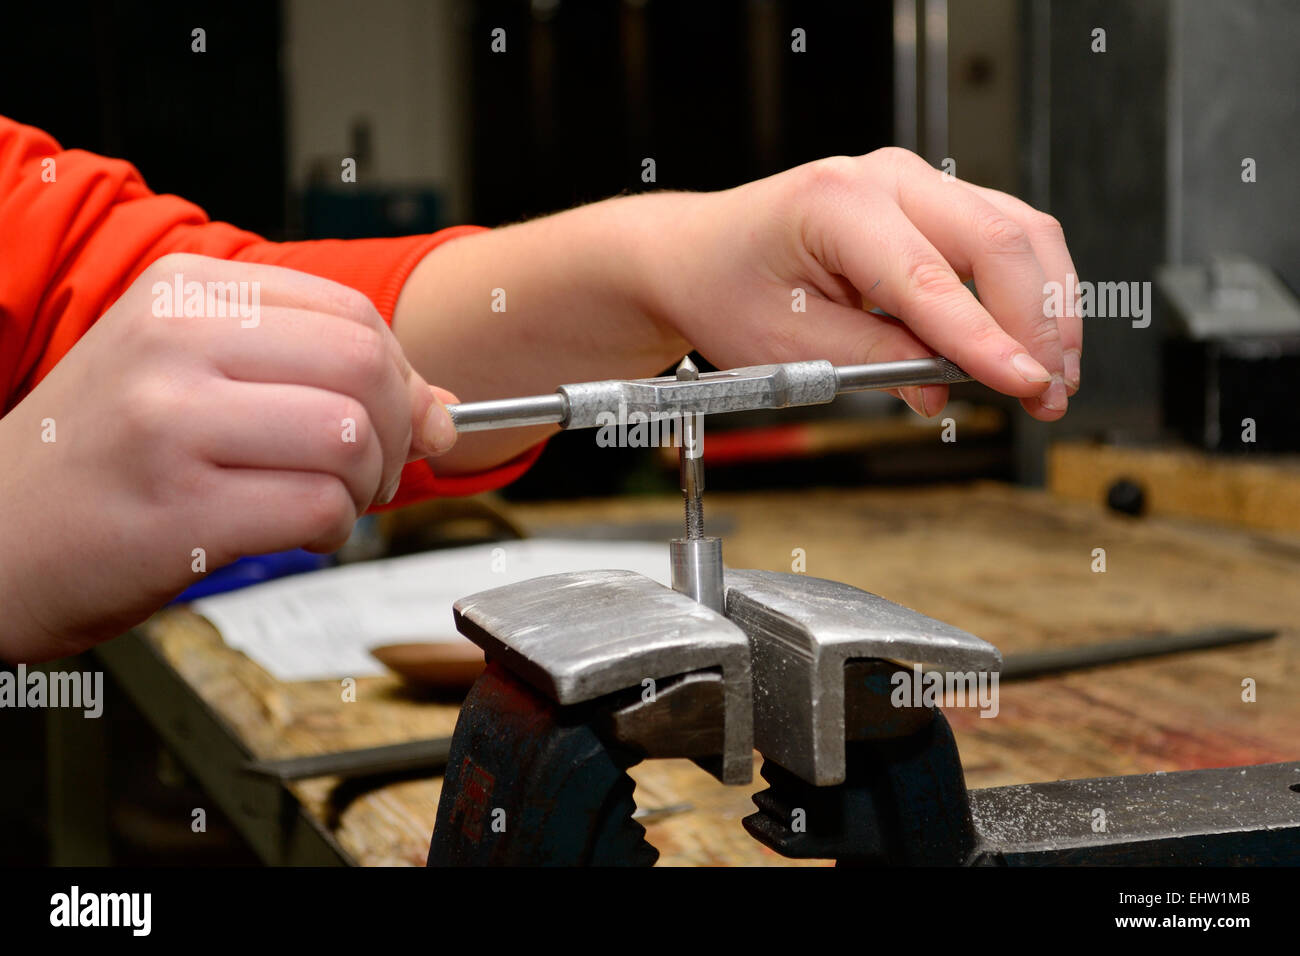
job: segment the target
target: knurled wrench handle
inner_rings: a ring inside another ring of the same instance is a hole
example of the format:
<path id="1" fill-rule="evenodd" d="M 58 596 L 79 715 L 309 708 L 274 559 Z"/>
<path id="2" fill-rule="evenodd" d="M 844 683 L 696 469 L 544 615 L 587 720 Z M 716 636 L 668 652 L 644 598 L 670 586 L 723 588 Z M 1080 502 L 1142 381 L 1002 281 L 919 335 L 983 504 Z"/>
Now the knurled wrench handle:
<path id="1" fill-rule="evenodd" d="M 672 376 L 635 380 L 612 380 L 562 385 L 553 394 L 448 405 L 448 411 L 458 431 L 465 432 L 554 424 L 566 429 L 598 427 L 634 415 L 645 415 L 648 420 L 830 403 L 839 394 L 856 391 L 948 384 L 970 380 L 970 376 L 945 357 L 835 367 L 824 360 L 761 365 L 699 374 L 697 379 L 685 380 Z"/>

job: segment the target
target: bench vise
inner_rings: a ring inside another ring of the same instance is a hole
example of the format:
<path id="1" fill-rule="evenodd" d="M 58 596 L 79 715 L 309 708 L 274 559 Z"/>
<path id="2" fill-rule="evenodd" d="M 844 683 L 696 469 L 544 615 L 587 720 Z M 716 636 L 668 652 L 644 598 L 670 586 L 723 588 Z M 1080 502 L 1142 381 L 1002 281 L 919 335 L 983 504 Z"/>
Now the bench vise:
<path id="1" fill-rule="evenodd" d="M 787 857 L 833 859 L 844 865 L 963 865 L 1276 863 L 1300 861 L 1300 763 L 1105 778 L 967 790 L 956 742 L 937 700 L 895 693 L 917 664 L 995 687 L 1002 656 L 995 647 L 969 633 L 849 585 L 793 573 L 723 569 L 720 540 L 703 536 L 700 402 L 710 410 L 795 405 L 781 366 L 712 374 L 703 382 L 685 361 L 675 377 L 635 383 L 595 383 L 623 397 L 642 388 L 651 404 L 693 416 L 681 452 L 687 534 L 669 543 L 673 588 L 627 570 L 576 572 L 541 577 L 471 595 L 453 606 L 457 629 L 483 649 L 489 664 L 464 703 L 454 734 L 428 858 L 429 865 L 652 865 L 658 856 L 636 819 L 630 767 L 647 758 L 689 758 L 728 786 L 751 783 L 756 749 L 768 787 L 754 796 L 757 811 L 742 822 L 751 836 Z M 574 421 L 584 387 L 570 386 L 552 398 L 465 405 L 461 419 L 474 428 L 522 425 L 519 402 L 543 403 L 551 421 Z M 866 367 L 826 372 L 858 387 L 890 387 L 953 374 L 946 366 Z M 1098 809 L 1111 824 L 1097 827 Z"/>

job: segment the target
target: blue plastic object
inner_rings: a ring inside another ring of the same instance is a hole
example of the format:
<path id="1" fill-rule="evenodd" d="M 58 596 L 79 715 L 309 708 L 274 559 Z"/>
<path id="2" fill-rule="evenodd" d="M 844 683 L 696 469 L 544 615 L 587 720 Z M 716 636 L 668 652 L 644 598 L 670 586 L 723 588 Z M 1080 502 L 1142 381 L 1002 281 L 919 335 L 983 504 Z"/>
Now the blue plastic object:
<path id="1" fill-rule="evenodd" d="M 182 603 L 287 576 L 332 566 L 335 562 L 334 556 L 311 553 L 300 548 L 266 555 L 245 557 L 215 571 L 189 587 L 170 603 Z"/>

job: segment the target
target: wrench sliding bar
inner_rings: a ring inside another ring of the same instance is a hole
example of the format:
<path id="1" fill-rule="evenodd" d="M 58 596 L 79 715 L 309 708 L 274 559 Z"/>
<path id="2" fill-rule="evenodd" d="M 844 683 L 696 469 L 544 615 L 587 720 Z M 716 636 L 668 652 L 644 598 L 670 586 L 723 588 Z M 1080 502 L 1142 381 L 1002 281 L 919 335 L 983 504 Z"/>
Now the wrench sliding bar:
<path id="1" fill-rule="evenodd" d="M 838 395 L 857 391 L 948 384 L 970 380 L 970 376 L 945 357 L 835 367 L 825 360 L 763 365 L 699 374 L 698 379 L 682 380 L 674 376 L 635 380 L 612 380 L 560 386 L 554 394 L 447 405 L 458 432 L 466 432 L 554 424 L 566 429 L 596 427 L 606 423 L 605 415 L 643 414 L 652 417 L 711 414 L 829 403 Z"/>

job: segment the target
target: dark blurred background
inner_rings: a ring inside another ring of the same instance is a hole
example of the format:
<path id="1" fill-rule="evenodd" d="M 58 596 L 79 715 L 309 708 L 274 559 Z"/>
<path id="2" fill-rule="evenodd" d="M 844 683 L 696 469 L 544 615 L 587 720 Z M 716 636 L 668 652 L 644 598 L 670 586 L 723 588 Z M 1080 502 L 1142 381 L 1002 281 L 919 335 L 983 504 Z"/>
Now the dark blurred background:
<path id="1" fill-rule="evenodd" d="M 1290 160 L 1298 153 L 1295 92 L 1300 86 L 1300 9 L 1284 0 L 1076 0 L 881 0 L 848 4 L 826 0 L 511 0 L 471 3 L 460 0 L 286 0 L 278 3 L 201 2 L 178 7 L 138 2 L 22 6 L 0 38 L 0 113 L 49 129 L 62 143 L 131 159 L 155 189 L 185 195 L 218 217 L 278 239 L 413 233 L 459 222 L 502 224 L 631 190 L 723 188 L 825 155 L 862 153 L 892 143 L 915 149 L 936 165 L 951 156 L 960 177 L 1019 195 L 1062 220 L 1082 278 L 1149 282 L 1161 264 L 1204 264 L 1223 252 L 1248 255 L 1295 288 L 1300 281 L 1300 241 L 1291 223 L 1300 195 Z M 1041 483 L 1046 435 L 1101 433 L 1142 437 L 1161 429 L 1161 331 L 1098 318 L 1087 325 L 1083 389 L 1065 422 L 1047 429 L 1014 412 L 956 453 L 912 463 L 895 454 L 830 454 L 811 473 L 829 483 L 987 476 Z M 566 436 L 510 494 L 520 496 L 586 495 L 671 486 L 648 453 L 602 454 L 599 468 L 557 468 L 592 450 L 588 436 Z M 743 479 L 780 485 L 811 472 L 772 464 Z M 887 415 L 897 407 L 867 398 L 834 414 Z M 357 159 L 357 183 L 340 183 L 341 158 Z M 1257 162 L 1257 182 L 1239 180 L 1243 156 Z M 191 52 L 194 28 L 205 30 L 206 53 Z M 656 163 L 656 182 L 641 181 L 646 156 Z M 496 29 L 504 30 L 505 53 L 491 48 Z M 958 397 L 989 399 L 982 390 L 958 390 Z"/>
<path id="2" fill-rule="evenodd" d="M 913 0 L 623 0 L 413 0 L 151 3 L 102 2 L 23 5 L 7 10 L 0 38 L 0 113 L 47 130 L 66 145 L 130 159 L 156 191 L 180 193 L 219 218 L 277 239 L 404 234 L 462 222 L 498 225 L 626 191 L 724 188 L 825 155 L 863 153 L 891 143 L 914 149 L 936 166 L 952 157 L 959 177 L 1018 195 L 1061 219 L 1082 278 L 1177 283 L 1212 302 L 1227 273 L 1207 268 L 1217 256 L 1236 254 L 1300 287 L 1300 180 L 1297 176 L 1300 5 L 1282 0 Z M 1065 421 L 1047 429 L 977 387 L 956 388 L 952 412 L 967 436 L 953 448 L 910 439 L 915 420 L 893 399 L 876 395 L 773 421 L 804 428 L 821 453 L 812 460 L 765 457 L 762 417 L 751 417 L 709 474 L 714 488 L 995 478 L 1042 483 L 1048 435 L 1147 441 L 1169 432 L 1166 344 L 1187 332 L 1167 303 L 1144 330 L 1117 318 L 1086 320 L 1082 389 Z M 508 493 L 522 498 L 674 489 L 673 460 L 647 450 L 595 451 L 590 432 L 559 435 L 537 467 Z M 16 811 L 3 840 L 18 857 L 40 856 L 41 755 L 23 752 L 6 759 L 2 801 Z M 357 160 L 357 183 L 339 183 L 342 158 Z M 144 780 L 169 776 L 144 758 L 133 765 Z M 26 718 L 39 739 L 40 715 L 9 715 L 6 734 Z M 642 159 L 655 160 L 656 182 L 642 182 Z M 1183 432 L 1211 434 L 1202 412 Z M 1256 182 L 1241 181 L 1245 157 L 1256 162 Z M 1218 353 L 1194 358 L 1218 376 Z M 505 52 L 491 49 L 495 29 L 505 30 Z M 204 30 L 204 53 L 191 51 L 196 27 Z M 1257 365 L 1241 373 L 1262 382 Z"/>

